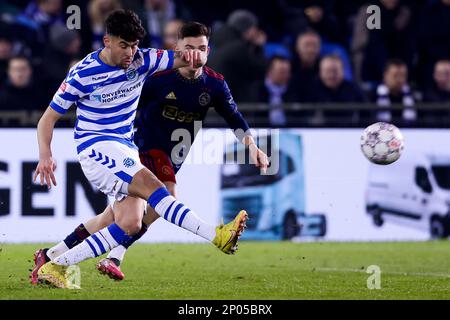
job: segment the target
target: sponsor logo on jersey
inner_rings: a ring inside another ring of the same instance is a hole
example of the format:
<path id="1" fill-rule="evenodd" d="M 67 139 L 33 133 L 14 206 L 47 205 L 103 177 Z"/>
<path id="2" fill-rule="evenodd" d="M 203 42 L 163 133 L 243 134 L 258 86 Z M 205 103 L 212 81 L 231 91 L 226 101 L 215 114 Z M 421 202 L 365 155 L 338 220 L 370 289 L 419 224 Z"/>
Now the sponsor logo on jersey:
<path id="1" fill-rule="evenodd" d="M 103 75 L 105 76 L 93 76 L 92 79 L 93 81 L 97 81 L 105 79 L 109 76 L 107 75 Z"/>
<path id="2" fill-rule="evenodd" d="M 63 81 L 60 86 L 59 89 L 60 92 L 63 93 L 64 93 L 67 87 L 67 83 L 64 81 Z"/>
<path id="3" fill-rule="evenodd" d="M 95 94 L 97 95 L 91 95 L 91 98 L 94 100 L 98 100 L 96 101 L 102 102 L 102 100 L 101 95 Z"/>
<path id="4" fill-rule="evenodd" d="M 110 103 L 118 99 L 122 98 L 127 97 L 128 94 L 142 86 L 142 81 L 141 81 L 130 87 L 124 89 L 120 89 L 112 92 L 108 92 L 100 94 L 91 95 L 89 100 L 97 100 L 98 102 L 105 103 Z"/>
<path id="5" fill-rule="evenodd" d="M 168 94 L 167 94 L 165 98 L 167 99 L 171 99 L 173 100 L 177 99 L 173 91 L 171 92 Z"/>

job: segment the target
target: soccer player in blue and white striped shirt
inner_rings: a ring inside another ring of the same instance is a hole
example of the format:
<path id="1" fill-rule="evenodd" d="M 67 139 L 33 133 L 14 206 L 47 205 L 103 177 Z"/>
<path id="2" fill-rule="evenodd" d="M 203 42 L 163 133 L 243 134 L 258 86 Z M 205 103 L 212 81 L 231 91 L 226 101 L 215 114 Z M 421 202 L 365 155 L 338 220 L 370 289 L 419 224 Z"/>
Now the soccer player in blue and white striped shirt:
<path id="1" fill-rule="evenodd" d="M 43 280 L 57 287 L 68 287 L 65 275 L 67 266 L 98 256 L 120 245 L 126 245 L 140 229 L 145 206 L 149 204 L 161 217 L 172 217 L 170 221 L 212 242 L 223 251 L 227 253 L 231 252 L 244 228 L 248 213 L 242 210 L 230 224 L 215 227 L 204 222 L 193 211 L 170 195 L 163 183 L 141 164 L 137 148 L 133 142 L 133 127 L 138 101 L 145 78 L 158 71 L 187 66 L 200 66 L 205 58 L 199 50 L 169 51 L 138 48 L 139 41 L 144 36 L 145 32 L 137 15 L 129 10 L 117 10 L 108 16 L 106 22 L 105 47 L 92 53 L 72 67 L 38 124 L 39 162 L 35 172 L 34 179 L 39 175 L 41 184 L 56 185 L 56 180 L 53 172 L 56 168 L 50 145 L 55 123 L 74 103 L 77 107 L 77 118 L 74 135 L 80 164 L 88 180 L 107 195 L 114 196 L 116 200 L 113 206 L 115 223 L 91 235 L 81 243 L 58 256 L 49 257 L 53 260 L 45 264 L 37 262 L 32 274 L 32 284 Z M 38 255 L 34 257 L 45 263 L 44 257 Z"/>

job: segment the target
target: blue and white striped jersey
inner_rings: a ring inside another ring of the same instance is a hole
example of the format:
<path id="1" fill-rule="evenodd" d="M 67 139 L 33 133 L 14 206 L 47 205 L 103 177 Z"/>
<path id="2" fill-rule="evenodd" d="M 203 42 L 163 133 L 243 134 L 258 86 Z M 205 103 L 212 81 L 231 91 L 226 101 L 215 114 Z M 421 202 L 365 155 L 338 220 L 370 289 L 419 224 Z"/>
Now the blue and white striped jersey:
<path id="1" fill-rule="evenodd" d="M 54 96 L 49 106 L 63 115 L 74 103 L 77 107 L 77 118 L 74 135 L 78 153 L 97 142 L 109 140 L 116 141 L 137 149 L 133 142 L 133 127 L 139 99 L 145 79 L 156 72 L 173 68 L 173 51 L 167 51 L 155 49 L 138 49 L 131 64 L 128 69 L 106 65 L 99 57 L 101 49 L 90 54 L 71 68 L 67 76 Z"/>

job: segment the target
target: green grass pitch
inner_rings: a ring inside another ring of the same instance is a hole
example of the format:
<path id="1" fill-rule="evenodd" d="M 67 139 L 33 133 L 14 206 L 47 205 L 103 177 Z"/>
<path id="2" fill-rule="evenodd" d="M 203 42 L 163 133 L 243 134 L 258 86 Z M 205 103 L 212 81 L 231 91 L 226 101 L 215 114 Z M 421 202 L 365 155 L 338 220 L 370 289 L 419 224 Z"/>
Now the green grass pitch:
<path id="1" fill-rule="evenodd" d="M 64 290 L 30 285 L 28 278 L 33 251 L 41 245 L 35 244 L 0 244 L 0 299 L 200 299 L 408 299 L 450 299 L 450 241 L 378 243 L 326 243 L 257 242 L 243 241 L 236 256 L 227 256 L 208 244 L 135 244 L 127 253 L 122 269 L 126 275 L 126 279 L 119 283 L 99 274 L 94 267 L 97 259 L 81 263 L 81 290 Z M 367 279 L 372 275 L 365 272 L 370 265 L 378 265 L 381 270 L 381 288 L 370 290 L 367 286 Z"/>

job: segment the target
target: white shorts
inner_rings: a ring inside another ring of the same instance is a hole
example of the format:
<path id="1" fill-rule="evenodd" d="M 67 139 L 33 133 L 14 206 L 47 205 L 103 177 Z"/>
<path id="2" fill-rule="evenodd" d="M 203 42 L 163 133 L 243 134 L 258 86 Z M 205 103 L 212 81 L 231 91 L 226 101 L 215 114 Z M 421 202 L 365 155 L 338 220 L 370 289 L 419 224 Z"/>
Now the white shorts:
<path id="1" fill-rule="evenodd" d="M 101 191 L 107 195 L 112 196 L 119 201 L 125 198 L 128 194 L 128 187 L 131 182 L 134 175 L 144 167 L 140 161 L 138 151 L 118 142 L 112 141 L 100 141 L 82 151 L 78 156 L 80 164 L 85 175 L 90 182 Z"/>

